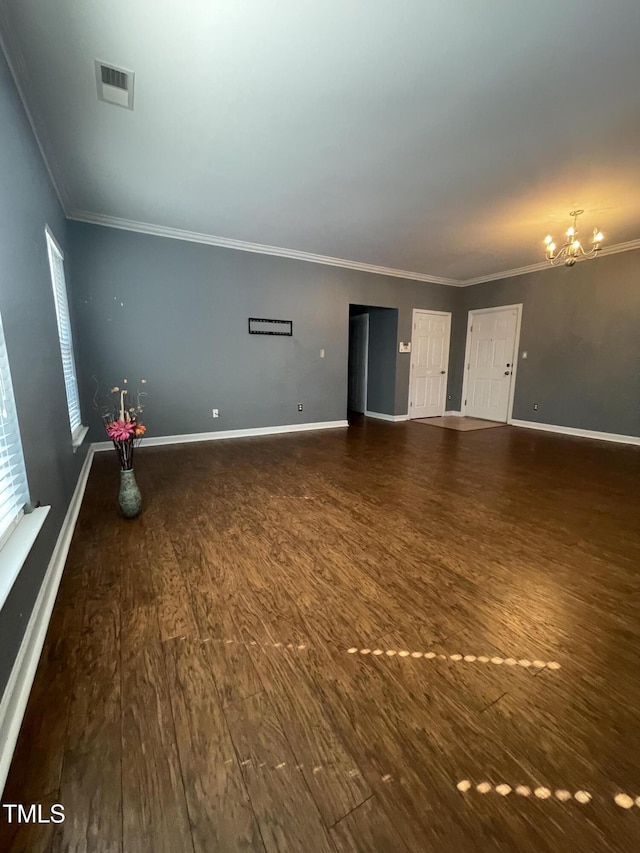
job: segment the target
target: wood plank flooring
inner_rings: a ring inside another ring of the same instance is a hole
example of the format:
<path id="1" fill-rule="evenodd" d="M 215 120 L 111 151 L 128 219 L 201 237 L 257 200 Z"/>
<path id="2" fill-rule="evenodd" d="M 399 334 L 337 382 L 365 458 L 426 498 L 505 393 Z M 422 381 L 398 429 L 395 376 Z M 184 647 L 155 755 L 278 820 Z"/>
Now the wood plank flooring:
<path id="1" fill-rule="evenodd" d="M 464 433 L 358 419 L 348 429 L 141 450 L 136 470 L 146 506 L 140 519 L 128 522 L 117 515 L 117 462 L 109 453 L 96 456 L 2 803 L 64 804 L 63 824 L 12 824 L 0 813 L 0 851 L 136 853 L 276 853 L 494 853 L 559 853 L 640 850 L 640 805 L 622 809 L 613 799 L 621 793 L 640 798 L 640 490 L 640 449 L 509 428 Z"/>

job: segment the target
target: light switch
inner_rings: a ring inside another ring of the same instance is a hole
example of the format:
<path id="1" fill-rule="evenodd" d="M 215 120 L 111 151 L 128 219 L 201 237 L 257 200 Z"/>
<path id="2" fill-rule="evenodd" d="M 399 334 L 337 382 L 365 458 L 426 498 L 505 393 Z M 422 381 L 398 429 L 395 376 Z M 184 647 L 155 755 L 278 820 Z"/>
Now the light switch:
<path id="1" fill-rule="evenodd" d="M 320 358 L 324 358 L 325 356 L 325 349 L 323 348 L 321 349 L 320 350 Z"/>
<path id="2" fill-rule="evenodd" d="M 522 354 L 522 359 L 527 359 L 528 357 L 528 353 L 527 351 L 523 351 Z"/>

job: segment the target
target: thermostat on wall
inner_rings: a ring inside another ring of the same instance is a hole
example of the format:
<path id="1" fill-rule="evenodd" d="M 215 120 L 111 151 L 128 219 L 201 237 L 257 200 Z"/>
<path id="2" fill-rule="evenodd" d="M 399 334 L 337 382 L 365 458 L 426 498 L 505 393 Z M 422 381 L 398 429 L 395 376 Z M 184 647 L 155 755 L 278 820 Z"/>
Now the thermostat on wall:
<path id="1" fill-rule="evenodd" d="M 400 342 L 399 345 L 399 352 L 402 353 L 407 353 L 411 352 L 411 342 Z"/>

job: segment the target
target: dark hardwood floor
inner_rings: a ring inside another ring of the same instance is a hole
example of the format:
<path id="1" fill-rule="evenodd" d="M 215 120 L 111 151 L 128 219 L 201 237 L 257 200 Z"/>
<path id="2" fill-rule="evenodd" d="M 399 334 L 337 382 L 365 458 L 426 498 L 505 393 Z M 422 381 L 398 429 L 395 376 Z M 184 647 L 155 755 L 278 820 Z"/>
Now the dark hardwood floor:
<path id="1" fill-rule="evenodd" d="M 574 853 L 640 850 L 640 611 L 640 449 L 509 428 L 465 433 L 361 420 L 344 430 L 147 449 L 138 453 L 136 471 L 146 504 L 140 520 L 124 521 L 115 507 L 118 471 L 111 454 L 96 456 L 3 801 L 65 805 L 64 824 L 9 826 L 0 814 L 1 851 L 95 851 L 167 853 L 275 853 L 457 853 L 495 851 Z"/>

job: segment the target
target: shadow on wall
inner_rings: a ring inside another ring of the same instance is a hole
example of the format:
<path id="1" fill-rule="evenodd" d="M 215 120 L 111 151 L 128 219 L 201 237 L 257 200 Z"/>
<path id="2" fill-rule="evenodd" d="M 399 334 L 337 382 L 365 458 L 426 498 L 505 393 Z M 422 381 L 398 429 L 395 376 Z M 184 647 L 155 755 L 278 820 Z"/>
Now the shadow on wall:
<path id="1" fill-rule="evenodd" d="M 349 343 L 349 410 L 364 412 L 366 411 L 394 415 L 395 408 L 396 357 L 398 326 L 398 309 L 390 308 L 350 304 L 349 309 L 350 328 Z"/>

